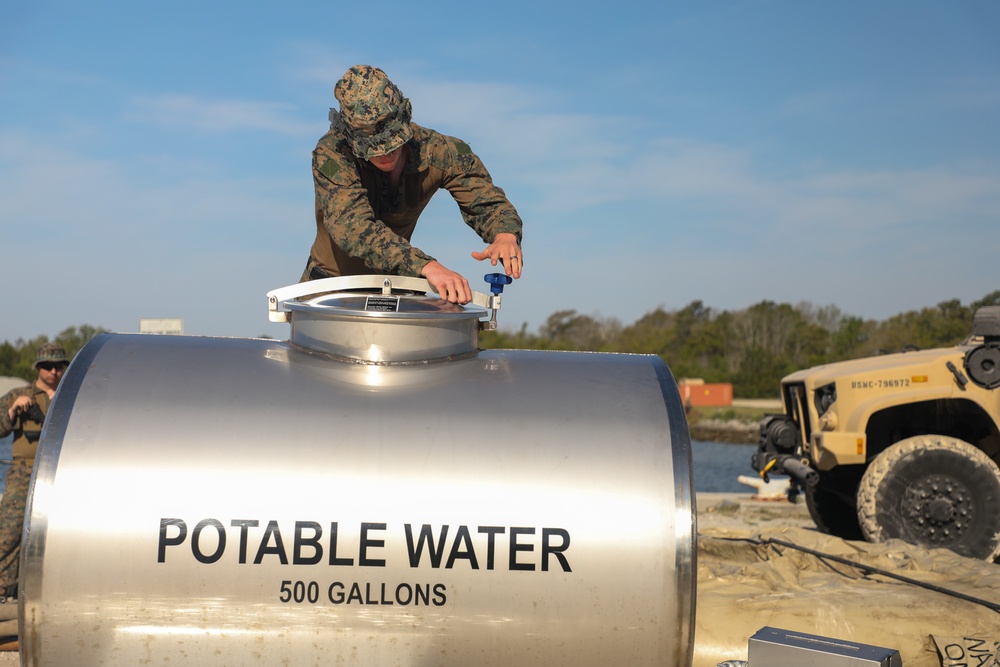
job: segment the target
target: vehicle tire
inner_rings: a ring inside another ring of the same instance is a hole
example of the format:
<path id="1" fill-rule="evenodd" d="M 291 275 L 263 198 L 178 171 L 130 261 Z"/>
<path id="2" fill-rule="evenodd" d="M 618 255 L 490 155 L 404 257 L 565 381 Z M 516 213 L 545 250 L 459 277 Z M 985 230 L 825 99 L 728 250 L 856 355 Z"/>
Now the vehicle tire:
<path id="1" fill-rule="evenodd" d="M 858 491 L 858 519 L 866 539 L 875 543 L 895 538 L 930 548 L 946 548 L 964 556 L 992 561 L 1000 555 L 1000 467 L 981 450 L 961 440 L 947 436 L 925 435 L 902 440 L 878 455 L 865 472 Z"/>
<path id="2" fill-rule="evenodd" d="M 863 540 L 864 536 L 859 525 L 856 498 L 858 483 L 861 475 L 861 471 L 855 471 L 853 466 L 845 466 L 832 471 L 820 473 L 820 482 L 814 487 L 807 487 L 805 491 L 806 504 L 812 519 L 820 531 L 847 540 Z"/>

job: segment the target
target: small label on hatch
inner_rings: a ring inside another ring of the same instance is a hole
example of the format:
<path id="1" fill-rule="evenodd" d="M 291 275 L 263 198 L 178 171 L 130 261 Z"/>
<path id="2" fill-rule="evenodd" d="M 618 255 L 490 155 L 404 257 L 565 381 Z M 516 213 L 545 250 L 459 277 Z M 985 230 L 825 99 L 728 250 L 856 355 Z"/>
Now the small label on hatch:
<path id="1" fill-rule="evenodd" d="M 371 296 L 367 297 L 364 311 L 395 312 L 399 310 L 400 297 L 392 296 L 386 296 L 381 295 L 377 296 Z"/>

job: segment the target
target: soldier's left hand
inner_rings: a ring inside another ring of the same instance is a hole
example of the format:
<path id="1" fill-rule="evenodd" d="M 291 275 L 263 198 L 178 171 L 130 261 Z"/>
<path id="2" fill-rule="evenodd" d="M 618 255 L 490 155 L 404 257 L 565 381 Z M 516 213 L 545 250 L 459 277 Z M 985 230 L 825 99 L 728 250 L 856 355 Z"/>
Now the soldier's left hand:
<path id="1" fill-rule="evenodd" d="M 500 261 L 505 268 L 505 273 L 515 279 L 520 277 L 523 266 L 523 255 L 515 234 L 511 233 L 501 233 L 496 235 L 495 240 L 483 252 L 472 252 L 471 256 L 478 261 L 489 259 L 494 267 Z"/>

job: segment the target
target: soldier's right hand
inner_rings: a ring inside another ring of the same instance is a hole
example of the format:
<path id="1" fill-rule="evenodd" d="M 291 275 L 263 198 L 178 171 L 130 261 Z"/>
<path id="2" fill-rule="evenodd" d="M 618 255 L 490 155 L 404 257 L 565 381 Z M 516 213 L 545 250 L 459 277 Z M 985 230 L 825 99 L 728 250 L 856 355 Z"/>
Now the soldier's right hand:
<path id="1" fill-rule="evenodd" d="M 13 402 L 8 410 L 8 419 L 12 422 L 16 419 L 18 415 L 26 411 L 34 402 L 31 396 L 20 396 Z"/>
<path id="2" fill-rule="evenodd" d="M 435 260 L 431 260 L 421 270 L 421 276 L 427 279 L 431 286 L 443 299 L 453 303 L 464 304 L 472 300 L 472 293 L 468 281 L 461 275 L 448 269 Z"/>

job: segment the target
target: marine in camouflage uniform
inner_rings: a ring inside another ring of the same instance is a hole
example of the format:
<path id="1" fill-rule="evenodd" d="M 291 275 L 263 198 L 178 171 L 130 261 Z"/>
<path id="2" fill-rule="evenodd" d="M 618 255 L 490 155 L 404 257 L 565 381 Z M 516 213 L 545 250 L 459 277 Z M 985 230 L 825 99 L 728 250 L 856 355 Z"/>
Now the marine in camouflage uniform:
<path id="1" fill-rule="evenodd" d="M 456 201 L 465 222 L 490 246 L 472 256 L 503 264 L 508 275 L 519 278 L 524 261 L 520 248 L 522 221 L 502 189 L 496 186 L 484 165 L 465 142 L 411 122 L 411 104 L 380 69 L 362 64 L 351 68 L 334 88 L 341 110 L 330 109 L 331 128 L 319 141 L 313 155 L 317 233 L 302 280 L 348 275 L 383 274 L 426 277 L 436 287 L 430 270 L 437 260 L 409 243 L 419 216 L 437 190 L 446 189 Z M 385 156 L 395 156 L 398 150 L 401 162 L 390 172 L 380 165 Z M 459 302 L 468 301 L 451 297 L 438 289 L 440 296 Z"/>
<path id="2" fill-rule="evenodd" d="M 67 355 L 63 347 L 54 343 L 46 343 L 38 349 L 34 365 L 39 375 L 31 386 L 16 388 L 0 398 L 0 438 L 13 433 L 13 462 L 6 475 L 6 484 L 0 504 L 0 595 L 7 597 L 15 596 L 17 588 L 19 559 L 27 496 L 31 474 L 45 415 L 47 414 L 52 396 L 68 363 Z"/>

